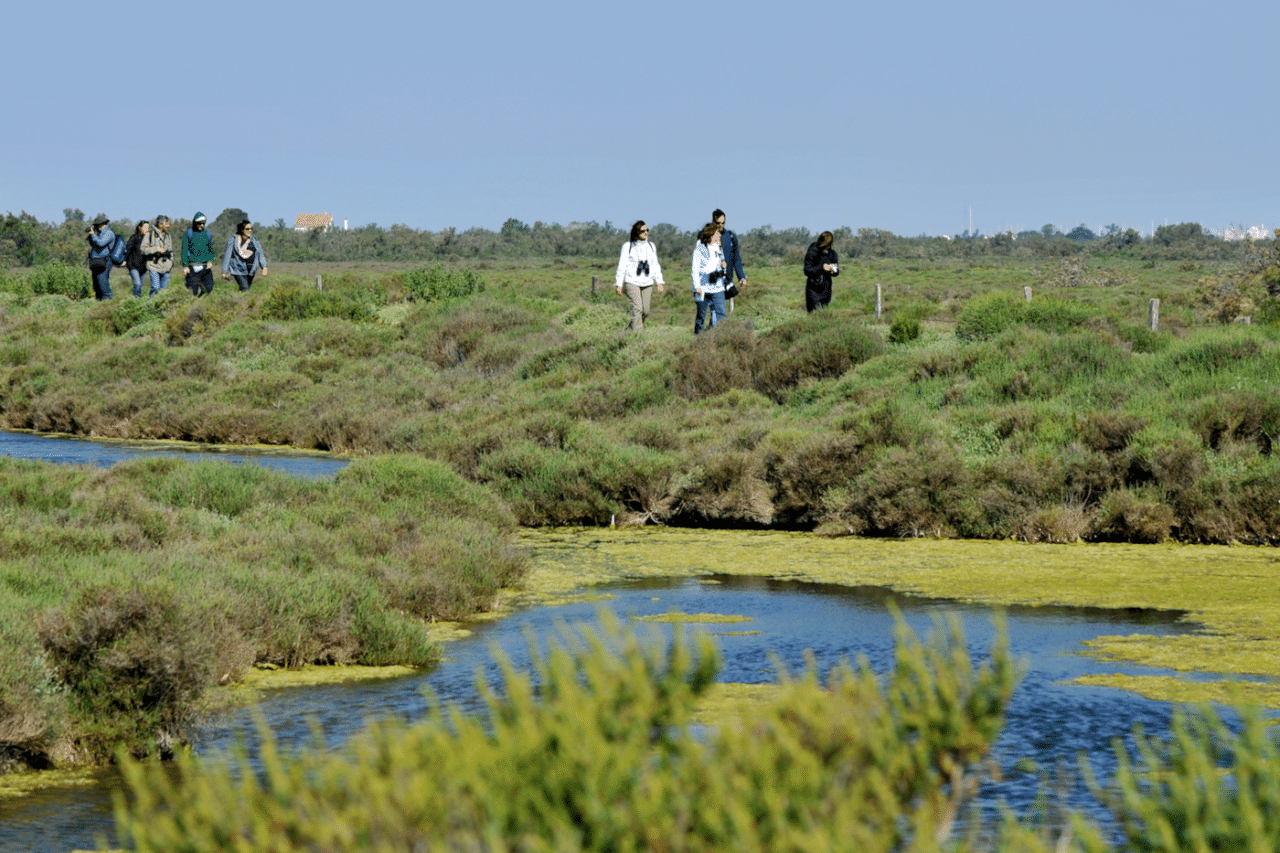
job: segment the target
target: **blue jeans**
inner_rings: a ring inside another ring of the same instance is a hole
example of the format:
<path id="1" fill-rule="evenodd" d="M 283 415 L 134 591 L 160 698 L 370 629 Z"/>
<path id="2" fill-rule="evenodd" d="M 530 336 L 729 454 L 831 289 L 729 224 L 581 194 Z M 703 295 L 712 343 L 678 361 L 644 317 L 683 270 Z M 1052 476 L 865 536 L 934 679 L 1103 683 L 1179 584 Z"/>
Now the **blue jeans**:
<path id="1" fill-rule="evenodd" d="M 149 269 L 148 274 L 150 281 L 150 285 L 149 296 L 154 296 L 158 291 L 167 289 L 170 277 L 170 272 L 159 272 Z"/>
<path id="2" fill-rule="evenodd" d="M 136 298 L 141 297 L 142 293 L 143 282 L 147 271 L 130 268 L 128 269 L 132 282 L 132 295 Z"/>
<path id="3" fill-rule="evenodd" d="M 96 300 L 111 300 L 113 296 L 110 283 L 111 266 L 108 262 L 108 265 L 104 271 L 97 274 L 93 274 L 93 283 Z"/>
<path id="4" fill-rule="evenodd" d="M 700 300 L 695 297 L 696 313 L 694 331 L 695 335 L 700 333 L 704 327 L 704 318 L 707 328 L 713 328 L 720 321 L 725 319 L 727 315 L 724 291 L 707 294 Z"/>

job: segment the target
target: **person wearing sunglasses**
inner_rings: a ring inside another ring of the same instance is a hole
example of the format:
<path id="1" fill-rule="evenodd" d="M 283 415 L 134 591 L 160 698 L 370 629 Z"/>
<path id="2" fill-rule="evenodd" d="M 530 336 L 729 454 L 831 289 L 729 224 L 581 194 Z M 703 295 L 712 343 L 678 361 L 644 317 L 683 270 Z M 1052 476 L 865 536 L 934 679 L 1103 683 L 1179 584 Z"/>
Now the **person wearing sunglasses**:
<path id="1" fill-rule="evenodd" d="M 236 232 L 227 239 L 220 277 L 225 281 L 234 276 L 241 293 L 249 290 L 259 269 L 264 278 L 268 276 L 267 259 L 261 244 L 253 234 L 253 226 L 250 220 L 244 219 L 237 224 Z"/>
<path id="2" fill-rule="evenodd" d="M 659 293 L 664 292 L 664 281 L 656 247 L 648 238 L 650 228 L 642 221 L 637 221 L 631 228 L 630 239 L 623 244 L 617 269 L 615 288 L 618 295 L 626 294 L 630 304 L 630 321 L 628 328 L 633 331 L 641 331 L 650 313 L 652 289 L 655 285 Z"/>

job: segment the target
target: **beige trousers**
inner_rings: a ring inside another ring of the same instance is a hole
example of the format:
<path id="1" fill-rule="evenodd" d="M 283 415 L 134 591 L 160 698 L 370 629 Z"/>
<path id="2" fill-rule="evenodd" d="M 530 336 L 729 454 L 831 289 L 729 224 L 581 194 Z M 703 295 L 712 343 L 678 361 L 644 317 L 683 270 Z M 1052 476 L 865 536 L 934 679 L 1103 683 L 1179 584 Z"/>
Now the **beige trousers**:
<path id="1" fill-rule="evenodd" d="M 629 301 L 631 318 L 628 328 L 633 331 L 643 330 L 644 322 L 650 314 L 651 296 L 653 286 L 640 286 L 626 281 L 623 286 Z"/>

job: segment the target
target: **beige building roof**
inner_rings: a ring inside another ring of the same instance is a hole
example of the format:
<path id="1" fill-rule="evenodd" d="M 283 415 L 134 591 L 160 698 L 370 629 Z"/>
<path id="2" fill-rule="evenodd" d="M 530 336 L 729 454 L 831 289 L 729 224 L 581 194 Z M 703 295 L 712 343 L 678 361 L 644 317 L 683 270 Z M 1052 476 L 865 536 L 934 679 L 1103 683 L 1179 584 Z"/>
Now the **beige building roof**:
<path id="1" fill-rule="evenodd" d="M 294 225 L 294 230 L 309 230 L 317 228 L 328 228 L 332 226 L 333 222 L 333 216 L 329 214 L 310 214 L 304 213 L 297 215 Z"/>

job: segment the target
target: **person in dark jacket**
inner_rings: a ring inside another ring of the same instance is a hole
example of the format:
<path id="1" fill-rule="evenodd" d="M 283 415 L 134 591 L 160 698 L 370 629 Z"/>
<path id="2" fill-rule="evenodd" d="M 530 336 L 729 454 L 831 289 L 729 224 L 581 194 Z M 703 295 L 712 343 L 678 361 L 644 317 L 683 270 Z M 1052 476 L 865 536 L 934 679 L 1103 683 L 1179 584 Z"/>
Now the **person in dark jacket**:
<path id="1" fill-rule="evenodd" d="M 743 266 L 739 241 L 735 233 L 725 227 L 726 217 L 725 213 L 717 208 L 712 215 L 712 222 L 722 228 L 722 238 L 721 243 L 723 255 L 727 266 L 725 284 L 727 292 L 733 285 L 735 274 L 738 281 L 739 291 L 747 285 L 747 279 Z M 733 305 L 730 299 L 730 307 Z"/>
<path id="2" fill-rule="evenodd" d="M 142 219 L 137 224 L 133 233 L 126 244 L 125 266 L 129 273 L 133 284 L 132 295 L 136 298 L 142 297 L 143 282 L 147 277 L 147 262 L 142 250 L 142 245 L 150 230 L 150 224 L 146 219 Z"/>
<path id="3" fill-rule="evenodd" d="M 231 277 L 235 278 L 242 293 L 249 290 L 256 274 L 260 270 L 264 278 L 268 275 L 267 260 L 264 250 L 257 238 L 253 236 L 253 225 L 247 218 L 237 224 L 236 233 L 227 239 L 222 266 L 221 277 L 225 281 Z"/>
<path id="4" fill-rule="evenodd" d="M 213 268 L 215 253 L 212 235 L 206 229 L 207 220 L 203 213 L 197 212 L 190 227 L 184 234 L 181 253 L 186 286 L 196 296 L 211 293 L 214 285 Z"/>
<path id="5" fill-rule="evenodd" d="M 806 309 L 810 313 L 817 309 L 826 307 L 830 303 L 832 296 L 832 279 L 839 274 L 837 254 L 832 247 L 834 238 L 832 232 L 824 231 L 808 249 L 804 261 L 804 271 L 807 279 L 805 291 Z"/>
<path id="6" fill-rule="evenodd" d="M 89 268 L 92 276 L 95 298 L 99 300 L 111 300 L 113 296 L 110 284 L 110 275 L 112 267 L 110 256 L 116 235 L 109 226 L 109 219 L 103 215 L 94 219 L 86 236 L 89 247 L 88 258 Z"/>

